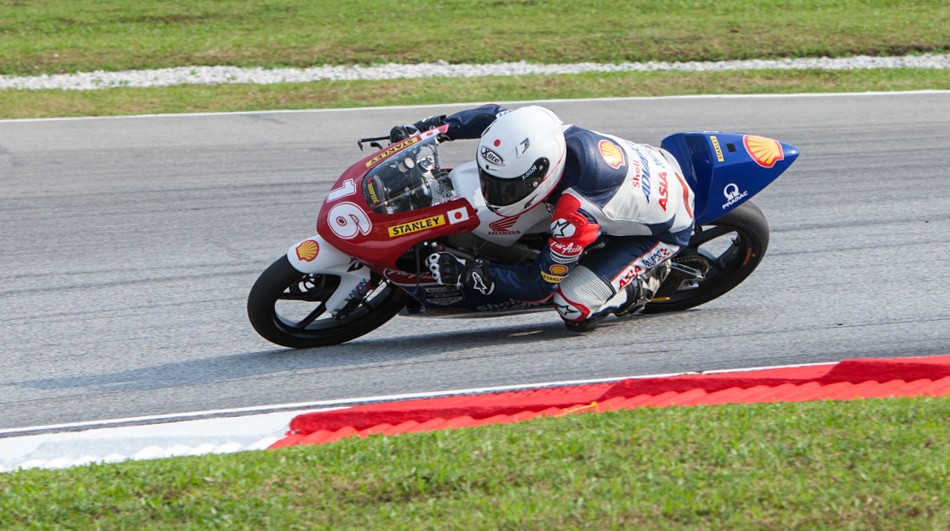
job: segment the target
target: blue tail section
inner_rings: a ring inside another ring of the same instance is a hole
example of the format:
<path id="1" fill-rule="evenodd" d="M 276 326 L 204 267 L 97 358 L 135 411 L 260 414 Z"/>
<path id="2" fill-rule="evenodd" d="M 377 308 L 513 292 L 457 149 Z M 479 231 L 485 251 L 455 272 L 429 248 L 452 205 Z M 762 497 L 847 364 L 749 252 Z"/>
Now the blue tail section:
<path id="1" fill-rule="evenodd" d="M 661 146 L 672 154 L 679 161 L 685 177 L 695 194 L 694 213 L 697 225 L 706 224 L 717 219 L 753 196 L 770 184 L 792 164 L 799 154 L 798 148 L 770 138 L 733 133 L 711 132 L 689 132 L 671 135 L 663 140 Z"/>

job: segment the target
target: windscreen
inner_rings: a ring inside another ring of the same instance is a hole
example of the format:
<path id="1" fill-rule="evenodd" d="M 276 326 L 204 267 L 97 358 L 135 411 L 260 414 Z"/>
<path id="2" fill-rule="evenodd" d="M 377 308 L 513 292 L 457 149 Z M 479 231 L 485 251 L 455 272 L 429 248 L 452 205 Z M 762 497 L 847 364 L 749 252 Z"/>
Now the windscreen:
<path id="1" fill-rule="evenodd" d="M 435 136 L 431 136 L 395 154 L 368 172 L 363 181 L 363 191 L 367 204 L 376 212 L 383 214 L 392 214 L 424 208 L 444 202 L 455 197 L 455 192 L 448 177 L 448 171 L 441 168 L 438 153 L 438 143 Z"/>

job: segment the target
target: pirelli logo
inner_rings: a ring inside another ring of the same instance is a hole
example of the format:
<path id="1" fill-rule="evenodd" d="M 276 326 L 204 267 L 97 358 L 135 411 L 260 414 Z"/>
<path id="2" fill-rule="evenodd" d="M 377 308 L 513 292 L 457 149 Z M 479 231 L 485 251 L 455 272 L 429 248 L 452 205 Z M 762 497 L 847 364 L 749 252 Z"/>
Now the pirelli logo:
<path id="1" fill-rule="evenodd" d="M 446 219 L 443 215 L 439 215 L 393 226 L 388 228 L 388 233 L 390 237 L 396 237 L 421 231 L 447 224 Z"/>
<path id="2" fill-rule="evenodd" d="M 394 154 L 404 148 L 414 144 L 420 141 L 420 137 L 414 137 L 392 145 L 369 160 L 365 164 L 366 168 L 369 168 L 388 157 Z"/>
<path id="3" fill-rule="evenodd" d="M 717 162 L 724 162 L 724 157 L 720 145 L 716 136 L 710 135 L 710 139 L 713 145 L 716 154 Z"/>

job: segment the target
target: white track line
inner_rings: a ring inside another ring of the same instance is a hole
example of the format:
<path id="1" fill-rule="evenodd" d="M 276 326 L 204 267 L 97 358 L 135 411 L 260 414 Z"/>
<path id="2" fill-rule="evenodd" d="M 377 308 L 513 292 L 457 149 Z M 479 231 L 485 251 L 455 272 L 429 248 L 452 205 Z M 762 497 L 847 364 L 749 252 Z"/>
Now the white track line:
<path id="1" fill-rule="evenodd" d="M 546 99 L 515 101 L 496 101 L 480 103 L 518 104 L 527 102 L 541 104 L 576 102 L 613 102 L 638 101 L 724 99 L 780 99 L 803 98 L 874 97 L 909 96 L 942 95 L 950 94 L 950 90 L 920 90 L 916 91 L 807 93 L 731 94 L 714 94 L 593 98 L 577 99 Z M 180 117 L 199 117 L 288 114 L 303 113 L 337 113 L 434 108 L 443 109 L 450 107 L 467 107 L 478 106 L 480 102 L 460 102 L 453 103 L 336 108 L 302 109 L 219 112 L 153 114 L 110 116 L 55 117 L 47 118 L 0 119 L 0 123 L 17 123 L 92 120 L 117 120 Z"/>

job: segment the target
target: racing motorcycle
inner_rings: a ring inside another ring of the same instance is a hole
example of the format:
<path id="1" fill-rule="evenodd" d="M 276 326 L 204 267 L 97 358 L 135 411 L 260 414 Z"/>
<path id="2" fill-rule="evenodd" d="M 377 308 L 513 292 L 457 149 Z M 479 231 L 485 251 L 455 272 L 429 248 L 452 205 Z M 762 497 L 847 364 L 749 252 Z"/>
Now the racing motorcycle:
<path id="1" fill-rule="evenodd" d="M 411 316 L 493 316 L 549 309 L 550 301 L 526 302 L 437 283 L 424 262 L 431 253 L 446 250 L 460 257 L 494 263 L 531 264 L 547 243 L 551 214 L 544 203 L 517 217 L 501 217 L 487 208 L 481 190 L 475 161 L 447 167 L 440 158 L 440 145 L 446 141 L 446 125 L 385 146 L 378 142 L 389 137 L 360 139 L 359 149 L 367 142 L 377 150 L 346 169 L 324 199 L 317 218 L 316 234 L 295 244 L 261 274 L 249 293 L 247 308 L 250 323 L 263 338 L 289 348 L 306 348 L 340 344 L 371 332 L 401 312 Z M 767 137 L 725 132 L 689 132 L 670 135 L 661 143 L 678 161 L 695 195 L 695 229 L 688 246 L 672 258 L 670 273 L 643 313 L 680 311 L 709 302 L 736 287 L 755 270 L 765 254 L 769 240 L 769 226 L 763 214 L 749 199 L 770 184 L 792 164 L 800 152 L 795 147 Z M 595 244 L 584 253 L 598 252 Z"/>

